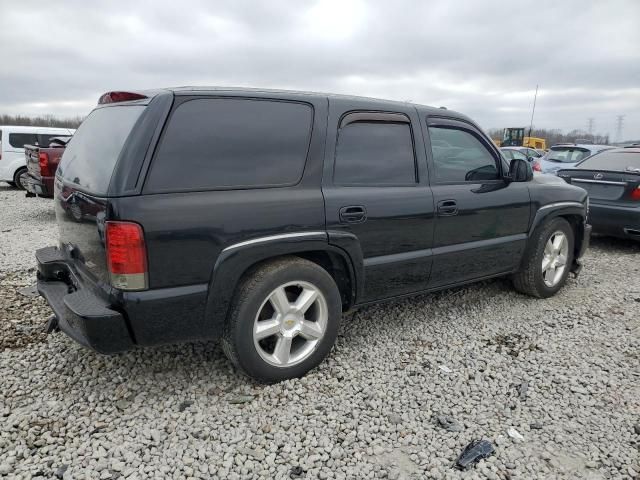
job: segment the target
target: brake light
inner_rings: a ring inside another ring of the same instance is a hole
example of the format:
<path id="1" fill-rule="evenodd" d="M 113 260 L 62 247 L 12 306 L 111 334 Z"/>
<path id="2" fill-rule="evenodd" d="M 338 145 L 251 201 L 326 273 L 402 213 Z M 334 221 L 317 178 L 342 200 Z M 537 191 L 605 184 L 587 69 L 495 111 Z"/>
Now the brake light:
<path id="1" fill-rule="evenodd" d="M 47 153 L 43 152 L 39 153 L 39 164 L 41 176 L 51 176 L 51 174 L 49 166 L 49 157 Z"/>
<path id="2" fill-rule="evenodd" d="M 640 186 L 636 188 L 631 192 L 631 199 L 635 201 L 640 201 Z"/>
<path id="3" fill-rule="evenodd" d="M 532 170 L 538 172 L 542 172 L 541 163 L 535 160 L 532 163 Z"/>
<path id="4" fill-rule="evenodd" d="M 149 97 L 142 94 L 131 92 L 114 91 L 112 92 L 108 92 L 102 95 L 98 100 L 98 104 L 102 104 L 115 103 L 127 101 L 144 99 Z"/>
<path id="5" fill-rule="evenodd" d="M 138 223 L 115 221 L 107 221 L 105 233 L 107 262 L 112 285 L 116 288 L 124 290 L 142 290 L 147 288 L 147 271 L 146 248 L 142 227 Z"/>

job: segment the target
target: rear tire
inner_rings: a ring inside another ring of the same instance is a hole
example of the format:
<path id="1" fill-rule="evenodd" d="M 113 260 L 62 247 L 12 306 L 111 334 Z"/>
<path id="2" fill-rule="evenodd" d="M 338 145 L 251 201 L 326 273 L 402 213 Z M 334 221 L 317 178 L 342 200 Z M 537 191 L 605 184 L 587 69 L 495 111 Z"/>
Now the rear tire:
<path id="1" fill-rule="evenodd" d="M 545 223 L 537 229 L 525 254 L 526 258 L 522 270 L 512 276 L 512 281 L 515 289 L 522 293 L 539 298 L 547 298 L 556 294 L 564 285 L 569 274 L 573 260 L 574 252 L 574 233 L 572 227 L 564 218 L 556 217 Z"/>
<path id="2" fill-rule="evenodd" d="M 23 183 L 22 178 L 27 172 L 27 168 L 25 167 L 20 167 L 15 173 L 13 179 L 14 186 L 21 190 L 25 190 L 25 187 Z"/>
<path id="3" fill-rule="evenodd" d="M 327 271 L 313 262 L 295 257 L 284 257 L 256 267 L 245 276 L 235 294 L 224 330 L 222 341 L 223 350 L 234 365 L 247 375 L 261 382 L 272 383 L 300 377 L 321 363 L 331 350 L 337 336 L 342 314 L 341 298 L 337 285 Z"/>

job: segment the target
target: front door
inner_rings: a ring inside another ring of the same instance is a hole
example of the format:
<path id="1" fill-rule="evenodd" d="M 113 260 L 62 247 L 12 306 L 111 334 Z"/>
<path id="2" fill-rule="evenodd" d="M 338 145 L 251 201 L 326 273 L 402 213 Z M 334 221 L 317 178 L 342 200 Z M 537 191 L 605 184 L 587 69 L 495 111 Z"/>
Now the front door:
<path id="1" fill-rule="evenodd" d="M 431 250 L 433 236 L 434 212 L 433 198 L 428 183 L 425 154 L 420 124 L 415 109 L 409 106 L 392 111 L 372 112 L 370 102 L 359 105 L 356 100 L 330 99 L 330 107 L 323 187 L 325 201 L 327 229 L 330 237 L 335 234 L 349 234 L 356 237 L 362 251 L 364 270 L 364 283 L 358 303 L 381 299 L 427 289 L 431 265 Z"/>
<path id="2" fill-rule="evenodd" d="M 439 287 L 513 271 L 519 266 L 526 243 L 530 211 L 530 198 L 527 183 L 508 182 L 504 179 L 506 166 L 498 151 L 484 134 L 471 123 L 444 118 L 430 117 L 425 124 L 430 145 L 429 160 L 432 190 L 436 207 L 436 216 L 433 250 L 433 263 L 430 287 Z"/>

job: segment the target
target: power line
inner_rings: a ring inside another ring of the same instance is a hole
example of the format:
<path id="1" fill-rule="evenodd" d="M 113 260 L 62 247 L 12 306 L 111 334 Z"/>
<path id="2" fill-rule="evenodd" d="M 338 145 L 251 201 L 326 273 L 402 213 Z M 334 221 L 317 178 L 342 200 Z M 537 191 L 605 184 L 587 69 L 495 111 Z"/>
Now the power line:
<path id="1" fill-rule="evenodd" d="M 622 134 L 625 115 L 617 115 L 616 118 L 616 142 L 621 142 L 622 140 Z"/>

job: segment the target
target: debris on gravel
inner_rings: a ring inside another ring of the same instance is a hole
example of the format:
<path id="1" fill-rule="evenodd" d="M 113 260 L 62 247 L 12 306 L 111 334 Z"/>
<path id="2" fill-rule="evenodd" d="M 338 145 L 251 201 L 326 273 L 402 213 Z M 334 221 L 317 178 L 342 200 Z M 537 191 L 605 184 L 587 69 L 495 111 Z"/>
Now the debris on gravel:
<path id="1" fill-rule="evenodd" d="M 16 291 L 34 283 L 33 250 L 56 242 L 55 226 L 47 199 L 25 199 L 22 193 L 0 187 L 0 229 L 0 260 L 0 474 L 14 478 L 52 478 L 61 471 L 63 478 L 164 478 L 287 479 L 295 465 L 304 470 L 301 478 L 340 479 L 385 478 L 400 480 L 435 479 L 633 478 L 640 471 L 637 428 L 640 410 L 640 320 L 637 301 L 640 297 L 640 244 L 594 237 L 582 273 L 553 298 L 538 300 L 514 292 L 505 279 L 368 307 L 344 318 L 338 342 L 328 359 L 305 377 L 272 385 L 258 385 L 234 371 L 215 342 L 140 349 L 121 355 L 105 356 L 86 350 L 62 334 L 43 335 L 44 322 L 52 314 L 42 299 L 23 296 Z M 466 472 L 451 468 L 461 452 L 473 439 L 486 438 L 496 451 Z M 433 420 L 444 412 L 465 427 L 461 432 L 448 432 Z M 506 433 L 513 426 L 525 439 L 515 442 Z M 520 397 L 526 381 L 526 402 Z"/>

